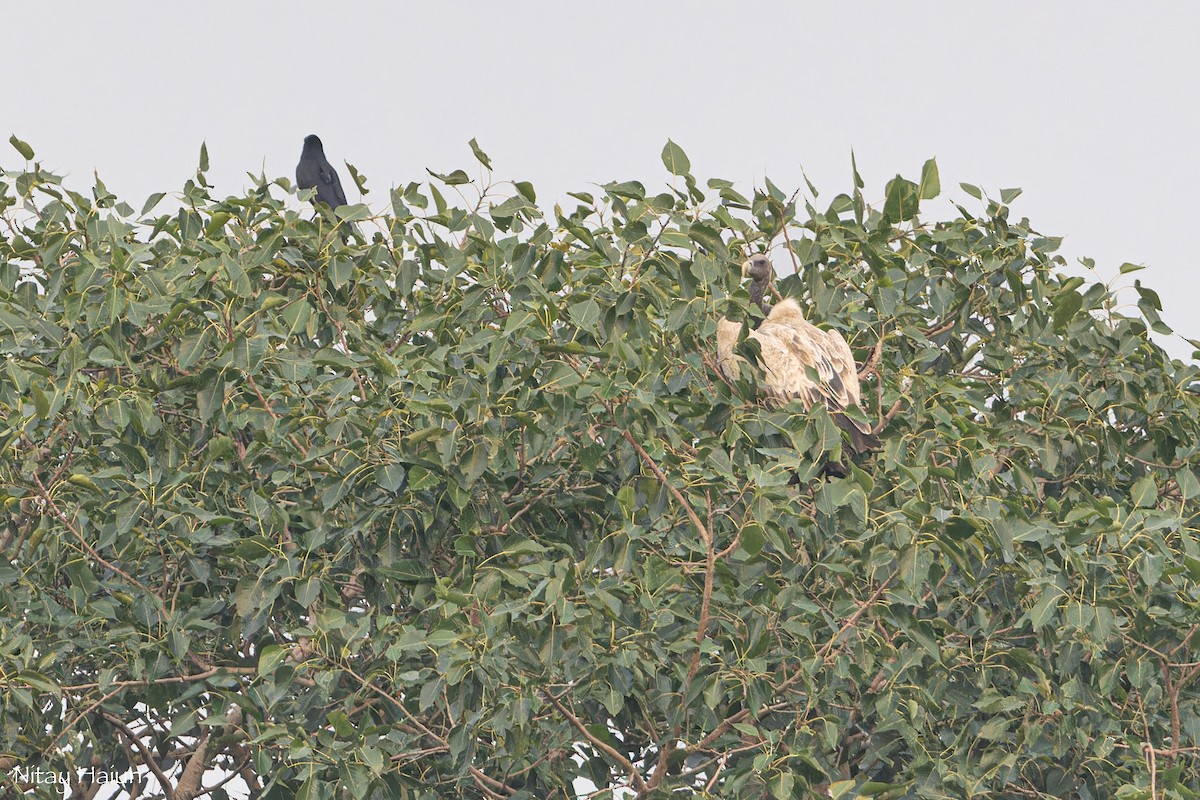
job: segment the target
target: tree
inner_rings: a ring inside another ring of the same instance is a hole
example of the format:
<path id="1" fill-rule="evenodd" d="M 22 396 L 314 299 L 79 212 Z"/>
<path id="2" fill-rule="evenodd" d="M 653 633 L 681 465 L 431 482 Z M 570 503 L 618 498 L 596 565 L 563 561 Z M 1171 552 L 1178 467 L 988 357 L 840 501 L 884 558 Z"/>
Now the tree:
<path id="1" fill-rule="evenodd" d="M 494 183 L 486 154 L 476 181 L 461 169 L 392 191 L 388 214 L 351 204 L 335 212 L 366 235 L 346 242 L 331 218 L 288 208 L 289 182 L 260 177 L 246 197 L 213 198 L 202 167 L 165 214 L 156 194 L 138 214 L 97 182 L 89 197 L 68 188 L 14 138 L 27 163 L 0 183 L 0 449 L 6 531 L 0 541 L 0 751 L 8 783 L 27 786 L 11 768 L 34 765 L 74 774 L 89 764 L 123 774 L 130 797 L 221 798 L 243 780 L 258 797 L 569 798 L 592 783 L 605 796 L 810 797 L 1194 797 L 1200 736 L 1196 603 L 1200 585 L 1197 367 L 1167 358 L 1147 332 L 1164 329 L 1155 292 L 1135 282 L 1137 313 L 1124 313 L 1117 290 L 1064 274 L 1056 240 L 1009 213 L 1016 189 L 992 198 L 964 184 L 979 206 L 936 224 L 919 219 L 920 203 L 941 191 L 933 160 L 918 181 L 892 180 L 881 211 L 864 202 L 861 179 L 822 209 L 768 183 L 750 198 L 716 178 L 702 188 L 678 144 L 663 149 L 672 184 L 656 194 L 637 181 L 614 182 L 544 216 L 528 183 Z M 822 464 L 847 446 L 827 412 L 766 407 L 751 376 L 727 383 L 714 364 L 717 318 L 750 313 L 737 262 L 767 246 L 796 272 L 777 283 L 819 323 L 842 330 L 864 367 L 866 417 L 883 422 L 879 452 L 855 459 L 847 477 L 821 477 Z"/>

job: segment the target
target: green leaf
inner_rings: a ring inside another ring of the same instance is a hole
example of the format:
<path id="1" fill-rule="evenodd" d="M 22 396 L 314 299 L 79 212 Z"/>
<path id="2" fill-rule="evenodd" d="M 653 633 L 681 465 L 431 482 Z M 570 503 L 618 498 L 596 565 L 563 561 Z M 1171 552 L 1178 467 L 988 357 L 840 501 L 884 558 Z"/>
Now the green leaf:
<path id="1" fill-rule="evenodd" d="M 996 717 L 986 723 L 976 732 L 976 736 L 980 739 L 987 741 L 1004 740 L 1008 731 L 1010 724 L 1008 720 L 1003 717 Z"/>
<path id="2" fill-rule="evenodd" d="M 794 797 L 794 777 L 790 772 L 784 771 L 776 771 L 769 776 L 768 783 L 768 787 L 772 797 L 778 800 L 789 800 Z"/>
<path id="3" fill-rule="evenodd" d="M 333 212 L 339 221 L 354 222 L 370 219 L 372 215 L 371 209 L 365 204 L 351 204 L 340 206 Z"/>
<path id="4" fill-rule="evenodd" d="M 296 586 L 295 593 L 296 601 L 301 605 L 307 608 L 320 596 L 320 581 L 315 578 L 310 578 L 300 581 Z"/>
<path id="5" fill-rule="evenodd" d="M 1188 501 L 1200 495 L 1200 480 L 1197 479 L 1195 471 L 1188 468 L 1181 468 L 1175 472 L 1174 476 L 1184 500 Z"/>
<path id="6" fill-rule="evenodd" d="M 1052 305 L 1053 309 L 1053 322 L 1056 330 L 1061 331 L 1065 329 L 1069 321 L 1081 310 L 1083 303 L 1083 298 L 1077 291 L 1069 291 L 1058 295 Z"/>
<path id="7" fill-rule="evenodd" d="M 690 162 L 683 150 L 679 146 L 669 139 L 662 151 L 661 156 L 663 163 L 671 174 L 679 176 L 685 176 L 690 174 Z"/>
<path id="8" fill-rule="evenodd" d="M 1154 480 L 1153 476 L 1148 474 L 1139 479 L 1134 483 L 1130 493 L 1130 497 L 1136 507 L 1150 507 L 1156 505 L 1158 498 L 1158 490 Z"/>
<path id="9" fill-rule="evenodd" d="M 34 152 L 28 144 L 18 138 L 14 135 L 10 136 L 9 142 L 25 160 L 29 161 L 34 159 Z"/>
<path id="10" fill-rule="evenodd" d="M 426 171 L 432 176 L 442 181 L 448 185 L 459 185 L 471 183 L 470 179 L 466 172 L 460 169 L 454 171 L 448 174 L 443 174 L 437 173 L 427 168 Z"/>
<path id="11" fill-rule="evenodd" d="M 349 739 L 355 736 L 357 731 L 347 715 L 343 712 L 339 711 L 334 711 L 328 715 L 327 719 L 328 723 L 332 726 L 337 736 L 342 739 Z"/>
<path id="12" fill-rule="evenodd" d="M 960 183 L 960 187 L 970 195 L 976 199 L 982 199 L 983 193 L 979 188 L 973 185 L 965 183 Z"/>
<path id="13" fill-rule="evenodd" d="M 857 167 L 856 155 L 853 149 L 851 149 L 852 176 L 853 184 L 855 189 L 861 189 L 865 187 L 865 183 L 861 176 Z M 810 192 L 813 188 L 810 182 L 809 183 Z M 814 197 L 817 195 L 813 192 Z"/>
<path id="14" fill-rule="evenodd" d="M 527 200 L 531 203 L 536 203 L 536 194 L 533 185 L 527 181 L 517 181 L 514 185 L 518 192 Z"/>
<path id="15" fill-rule="evenodd" d="M 319 800 L 327 795 L 328 790 L 323 781 L 319 781 L 311 775 L 306 778 L 304 782 L 297 791 L 296 800 Z"/>
<path id="16" fill-rule="evenodd" d="M 202 142 L 199 158 L 199 165 L 198 170 L 202 173 L 207 172 L 210 168 L 208 151 L 207 150 L 206 142 Z"/>
<path id="17" fill-rule="evenodd" d="M 1139 280 L 1135 280 L 1134 285 L 1134 290 L 1138 293 L 1140 300 L 1139 305 L 1144 303 L 1154 310 L 1159 311 L 1163 310 L 1161 300 L 1157 292 L 1143 285 Z"/>
<path id="18" fill-rule="evenodd" d="M 439 481 L 438 474 L 420 466 L 414 466 L 409 469 L 409 492 L 415 492 L 431 488 L 438 485 Z"/>
<path id="19" fill-rule="evenodd" d="M 897 175 L 894 179 L 887 184 L 884 214 L 889 221 L 897 223 L 909 220 L 917 214 L 919 209 L 919 198 L 917 185 Z"/>
<path id="20" fill-rule="evenodd" d="M 749 556 L 755 556 L 761 551 L 765 542 L 765 535 L 762 527 L 756 524 L 752 524 L 744 527 L 740 533 L 739 544 L 742 550 Z"/>
<path id="21" fill-rule="evenodd" d="M 388 464 L 378 467 L 375 472 L 376 481 L 379 486 L 385 490 L 393 494 L 399 491 L 404 484 L 407 474 L 403 465 L 399 464 Z"/>
<path id="22" fill-rule="evenodd" d="M 355 269 L 355 262 L 349 259 L 339 258 L 334 258 L 329 261 L 328 274 L 331 283 L 335 289 L 341 288 L 350 280 L 354 273 Z"/>
<path id="23" fill-rule="evenodd" d="M 360 174 L 354 165 L 347 161 L 343 161 L 351 177 L 351 178 L 361 195 L 365 196 L 369 191 L 366 186 L 366 177 Z"/>
<path id="24" fill-rule="evenodd" d="M 521 211 L 530 208 L 530 201 L 526 198 L 518 194 L 491 208 L 490 213 L 493 219 L 502 218 L 511 218 Z"/>
<path id="25" fill-rule="evenodd" d="M 604 186 L 605 190 L 619 197 L 635 200 L 641 200 L 645 198 L 645 188 L 639 181 L 627 181 L 618 183 L 611 183 Z"/>
<path id="26" fill-rule="evenodd" d="M 969 538 L 974 535 L 977 529 L 976 525 L 969 519 L 959 516 L 954 516 L 947 520 L 944 529 L 946 536 L 951 539 L 960 541 Z"/>
<path id="27" fill-rule="evenodd" d="M 282 309 L 281 317 L 286 327 L 284 332 L 289 336 L 298 334 L 306 330 L 308 324 L 314 313 L 311 305 L 305 300 L 301 299 L 286 306 Z"/>
<path id="28" fill-rule="evenodd" d="M 1061 590 L 1054 586 L 1046 586 L 1039 599 L 1030 612 L 1030 621 L 1035 631 L 1040 631 L 1049 624 L 1062 596 Z"/>
<path id="29" fill-rule="evenodd" d="M 941 189 L 939 173 L 937 164 L 935 158 L 931 158 L 923 164 L 919 190 L 919 199 L 923 200 L 936 198 L 940 193 Z"/>
<path id="30" fill-rule="evenodd" d="M 205 235 L 211 238 L 220 232 L 228 221 L 233 217 L 229 212 L 218 212 L 214 214 L 205 228 Z"/>
<path id="31" fill-rule="evenodd" d="M 15 679 L 31 687 L 50 694 L 57 698 L 61 698 L 62 694 L 62 690 L 58 684 L 42 673 L 31 670 L 21 670 L 15 674 Z"/>
<path id="32" fill-rule="evenodd" d="M 258 674 L 263 677 L 270 676 L 275 670 L 291 652 L 291 648 L 279 645 L 269 645 L 263 648 L 258 663 Z"/>
<path id="33" fill-rule="evenodd" d="M 166 194 L 161 192 L 157 192 L 150 195 L 143 206 L 140 215 L 144 216 L 158 204 Z"/>
<path id="34" fill-rule="evenodd" d="M 1194 582 L 1200 583 L 1200 559 L 1188 556 L 1184 558 L 1184 565 L 1190 579 Z"/>
<path id="35" fill-rule="evenodd" d="M 596 325 L 600 317 L 600 310 L 599 305 L 592 297 L 569 307 L 568 314 L 569 318 L 577 325 L 586 330 L 592 331 L 596 330 Z"/>
<path id="36" fill-rule="evenodd" d="M 49 416 L 50 406 L 49 398 L 45 394 L 40 388 L 35 385 L 30 387 L 29 390 L 33 397 L 36 416 L 44 420 Z"/>
<path id="37" fill-rule="evenodd" d="M 469 142 L 472 151 L 476 158 L 486 169 L 491 170 L 492 168 L 490 159 L 480 148 L 473 137 Z"/>
<path id="38" fill-rule="evenodd" d="M 479 479 L 486 472 L 488 465 L 488 451 L 486 445 L 480 443 L 473 446 L 467 453 L 462 462 L 462 468 L 466 483 L 469 486 Z"/>

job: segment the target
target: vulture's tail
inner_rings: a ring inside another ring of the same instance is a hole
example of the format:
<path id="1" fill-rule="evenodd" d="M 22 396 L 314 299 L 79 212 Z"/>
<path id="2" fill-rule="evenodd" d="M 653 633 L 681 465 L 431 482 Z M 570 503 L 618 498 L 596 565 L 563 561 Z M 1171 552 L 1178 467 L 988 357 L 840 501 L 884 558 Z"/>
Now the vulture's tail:
<path id="1" fill-rule="evenodd" d="M 851 446 L 855 453 L 859 454 L 878 449 L 880 443 L 878 437 L 874 434 L 862 431 L 857 425 L 842 413 L 833 413 L 833 418 L 836 424 L 850 435 Z"/>

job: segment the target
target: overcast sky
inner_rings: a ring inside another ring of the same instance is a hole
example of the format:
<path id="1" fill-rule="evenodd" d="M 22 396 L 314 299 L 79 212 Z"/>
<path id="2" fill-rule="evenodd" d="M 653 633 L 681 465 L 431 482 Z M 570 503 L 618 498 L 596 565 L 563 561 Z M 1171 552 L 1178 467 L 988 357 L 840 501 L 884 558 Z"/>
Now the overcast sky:
<path id="1" fill-rule="evenodd" d="M 658 155 L 669 136 L 686 149 L 698 178 L 726 177 L 747 190 L 767 176 L 786 189 L 802 185 L 802 167 L 826 199 L 849 188 L 852 147 L 872 200 L 881 202 L 885 182 L 898 172 L 917 180 L 924 159 L 938 157 L 945 197 L 973 206 L 957 183 L 1025 189 L 1012 208 L 1045 234 L 1064 235 L 1067 258 L 1094 257 L 1100 278 L 1111 279 L 1124 261 L 1149 266 L 1135 275 L 1162 294 L 1166 320 L 1181 334 L 1200 340 L 1193 261 L 1200 136 L 1200 3 L 1126 4 L 1015 2 L 606 2 L 310 3 L 306 2 L 70 3 L 41 0 L 6 9 L 0 53 L 6 79 L 0 93 L 2 127 L 30 143 L 45 166 L 68 174 L 76 189 L 90 186 L 92 169 L 136 209 L 151 192 L 177 190 L 194 171 L 201 141 L 207 141 L 217 192 L 240 193 L 249 172 L 291 177 L 306 133 L 320 134 L 335 166 L 347 159 L 368 177 L 368 203 L 384 208 L 387 188 L 461 167 L 476 175 L 467 141 L 474 136 L 491 156 L 497 177 L 533 181 L 543 207 L 569 192 L 614 179 L 668 182 Z M 1193 349 L 1178 338 L 1160 339 L 1175 356 L 1187 357 Z M 0 165 L 17 168 L 21 157 L 0 142 Z M 945 200 L 923 210 L 925 220 L 953 214 Z M 351 203 L 359 199 L 342 167 Z"/>

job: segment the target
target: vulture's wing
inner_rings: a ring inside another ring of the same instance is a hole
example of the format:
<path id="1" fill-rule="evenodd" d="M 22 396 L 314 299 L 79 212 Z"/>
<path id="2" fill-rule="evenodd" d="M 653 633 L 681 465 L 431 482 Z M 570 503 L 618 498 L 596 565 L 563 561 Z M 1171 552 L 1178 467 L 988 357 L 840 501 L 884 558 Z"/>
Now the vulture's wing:
<path id="1" fill-rule="evenodd" d="M 723 317 L 718 320 L 717 329 L 717 341 L 718 367 L 720 371 L 727 379 L 732 380 L 736 379 L 738 372 L 737 364 L 741 360 L 734 352 L 736 344 L 741 334 L 742 324 Z"/>
<path id="2" fill-rule="evenodd" d="M 807 331 L 795 327 L 771 323 L 769 319 L 749 335 L 760 343 L 761 364 L 765 372 L 768 385 L 774 395 L 784 401 L 794 398 L 799 399 L 806 409 L 824 398 L 825 393 L 822 386 L 811 379 L 806 368 L 812 367 L 823 382 L 831 370 L 827 366 L 823 367 L 815 346 Z"/>
<path id="3" fill-rule="evenodd" d="M 851 406 L 860 407 L 860 384 L 852 352 L 841 333 L 821 330 L 804 319 L 800 307 L 792 299 L 785 299 L 775 306 L 760 326 L 748 335 L 759 343 L 760 361 L 771 396 L 778 400 L 798 399 L 807 410 L 819 401 L 829 409 L 835 423 L 849 434 L 853 450 L 861 453 L 878 447 L 879 441 L 865 424 L 851 419 L 841 412 Z M 725 375 L 735 374 L 735 366 L 739 359 L 733 352 L 742 325 L 722 318 L 717 324 L 718 366 Z"/>
<path id="4" fill-rule="evenodd" d="M 835 399 L 837 409 L 845 409 L 851 406 L 861 408 L 861 391 L 857 368 L 852 352 L 843 336 L 835 330 L 820 331 L 823 336 L 828 359 L 837 374 L 837 380 L 828 384 L 831 394 L 834 387 L 840 387 L 843 393 Z M 853 419 L 838 412 L 835 416 L 835 422 L 849 433 L 853 447 L 859 453 L 875 449 L 879 446 L 878 437 L 874 435 L 869 424 Z"/>
<path id="5" fill-rule="evenodd" d="M 843 336 L 837 330 L 827 330 L 815 329 L 814 340 L 824 362 L 828 364 L 833 376 L 826 382 L 830 389 L 830 399 L 836 408 L 843 408 L 860 405 L 861 395 L 857 369 L 852 352 Z"/>

